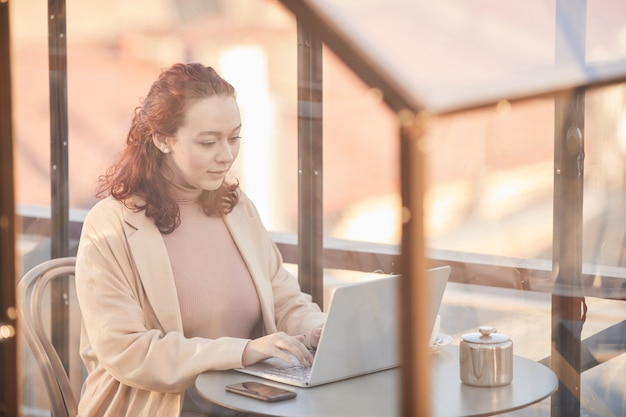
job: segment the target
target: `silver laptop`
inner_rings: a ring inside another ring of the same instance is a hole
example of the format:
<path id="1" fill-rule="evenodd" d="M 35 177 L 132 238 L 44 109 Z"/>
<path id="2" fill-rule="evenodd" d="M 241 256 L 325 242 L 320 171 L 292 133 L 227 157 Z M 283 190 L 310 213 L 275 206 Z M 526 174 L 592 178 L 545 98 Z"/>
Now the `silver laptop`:
<path id="1" fill-rule="evenodd" d="M 237 371 L 290 385 L 302 387 L 310 387 L 395 367 L 400 365 L 398 302 L 400 275 L 396 275 L 364 281 L 354 284 L 337 288 L 333 294 L 323 332 L 315 352 L 312 366 L 308 368 L 292 364 L 277 358 L 272 358 L 254 365 L 236 369 Z M 450 272 L 450 266 L 428 269 L 427 276 L 430 281 L 431 307 L 428 319 L 432 328 L 441 303 Z"/>

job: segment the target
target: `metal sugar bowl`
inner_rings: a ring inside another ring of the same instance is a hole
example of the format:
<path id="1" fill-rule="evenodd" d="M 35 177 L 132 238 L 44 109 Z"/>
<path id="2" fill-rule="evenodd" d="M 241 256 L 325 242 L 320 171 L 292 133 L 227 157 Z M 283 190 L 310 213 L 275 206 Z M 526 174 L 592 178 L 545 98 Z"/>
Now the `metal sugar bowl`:
<path id="1" fill-rule="evenodd" d="M 509 336 L 497 332 L 496 328 L 489 326 L 481 326 L 478 333 L 469 333 L 462 336 L 459 355 L 460 367 L 460 377 L 462 382 L 468 385 L 480 387 L 494 387 L 507 385 L 512 381 L 513 373 L 513 343 Z"/>

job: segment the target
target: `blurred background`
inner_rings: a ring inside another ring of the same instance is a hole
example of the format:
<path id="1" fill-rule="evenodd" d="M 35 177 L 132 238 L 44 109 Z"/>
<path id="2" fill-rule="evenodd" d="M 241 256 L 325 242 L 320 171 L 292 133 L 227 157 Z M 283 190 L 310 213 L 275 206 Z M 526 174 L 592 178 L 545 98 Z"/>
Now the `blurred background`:
<path id="1" fill-rule="evenodd" d="M 180 61 L 196 61 L 212 66 L 236 87 L 243 118 L 242 150 L 233 173 L 256 204 L 269 231 L 297 233 L 297 36 L 295 19 L 277 0 L 112 0 L 105 2 L 67 1 L 67 29 L 70 217 L 78 224 L 95 201 L 97 179 L 122 149 L 134 110 L 162 69 Z M 553 230 L 555 104 L 553 98 L 537 98 L 429 119 L 425 145 L 427 158 L 426 211 L 425 224 L 428 249 L 548 261 L 552 260 Z M 324 236 L 393 245 L 400 245 L 400 174 L 398 124 L 396 115 L 331 52 L 324 49 L 324 201 Z M 18 215 L 25 218 L 18 245 L 23 270 L 49 256 L 49 237 L 41 233 L 36 219 L 50 217 L 50 122 L 47 3 L 37 0 L 22 0 L 11 3 L 16 195 Z M 626 86 L 618 85 L 587 92 L 585 108 L 585 177 L 583 261 L 588 268 L 610 267 L 622 274 L 626 263 L 626 163 Z M 501 289 L 450 283 L 442 307 L 442 329 L 457 339 L 478 324 L 499 323 L 517 342 L 516 351 L 539 361 L 550 354 L 550 294 L 524 291 L 506 276 Z M 604 0 L 591 3 L 588 40 L 595 59 L 602 59 L 602 50 L 626 52 L 626 2 Z M 623 378 L 616 378 L 624 359 L 612 372 L 598 368 L 585 403 L 592 416 L 624 415 Z M 626 308 L 618 292 L 617 299 L 589 299 L 591 314 L 584 331 L 587 336 L 625 319 Z M 547 7 L 544 14 L 510 1 L 499 6 L 533 24 L 536 42 L 553 42 L 554 11 Z M 31 382 L 39 378 L 26 352 L 24 410 L 28 415 L 45 415 L 45 393 Z M 493 3 L 480 1 L 465 15 L 449 14 L 450 23 L 467 30 L 489 16 Z M 439 57 L 466 54 L 472 60 L 472 49 L 458 38 Z M 503 36 L 513 36 L 511 28 L 493 26 L 495 48 Z M 371 24 L 379 31 L 394 23 L 382 12 Z M 418 45 L 407 52 L 417 54 L 429 45 Z M 525 413 L 545 413 L 547 405 Z M 463 68 L 444 68 L 452 73 Z M 407 45 L 396 45 L 406 53 Z"/>

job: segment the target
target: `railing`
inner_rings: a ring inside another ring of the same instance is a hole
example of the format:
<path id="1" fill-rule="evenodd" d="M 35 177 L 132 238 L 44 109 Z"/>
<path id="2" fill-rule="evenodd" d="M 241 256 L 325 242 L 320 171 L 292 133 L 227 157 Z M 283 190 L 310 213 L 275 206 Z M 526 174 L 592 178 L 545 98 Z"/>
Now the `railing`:
<path id="1" fill-rule="evenodd" d="M 452 271 L 449 282 L 490 287 L 507 288 L 525 291 L 533 291 L 551 294 L 558 292 L 551 260 L 525 259 L 443 250 L 428 250 L 427 257 L 430 266 L 451 265 Z M 370 272 L 399 273 L 400 251 L 399 245 L 349 241 L 335 238 L 325 238 L 323 242 L 323 268 Z M 626 268 L 591 265 L 584 265 L 582 278 L 587 284 L 584 295 L 601 298 L 625 300 L 623 292 L 614 290 L 626 287 Z M 40 252 L 25 261 L 35 264 L 49 258 L 50 209 L 44 207 L 20 206 L 18 210 L 18 224 L 22 224 L 20 234 L 34 236 L 40 239 Z M 598 346 L 612 345 L 611 350 L 604 349 L 602 357 L 586 356 L 588 360 L 581 366 L 581 372 L 592 368 L 626 351 L 626 341 L 616 340 L 614 334 L 626 334 L 626 320 L 607 328 L 582 341 L 583 349 L 587 352 L 594 352 Z M 281 253 L 285 262 L 291 264 L 298 264 L 297 235 L 288 233 L 270 233 Z M 71 210 L 69 218 L 70 229 L 71 251 L 76 250 L 86 210 Z M 542 362 L 549 364 L 551 358 L 545 358 Z"/>
<path id="2" fill-rule="evenodd" d="M 431 267 L 446 265 L 452 266 L 450 282 L 551 293 L 559 292 L 559 287 L 555 287 L 555 276 L 550 259 L 528 259 L 437 249 L 427 250 L 428 261 Z M 399 266 L 401 250 L 400 245 L 364 242 L 326 237 L 323 241 L 323 268 L 340 269 L 369 272 L 378 271 L 390 274 L 400 273 Z M 582 281 L 586 284 L 583 295 L 601 298 L 626 300 L 626 296 L 615 289 L 626 287 L 626 267 L 589 264 L 583 264 Z M 49 207 L 21 205 L 17 207 L 18 224 L 22 225 L 18 233 L 45 239 L 50 237 L 51 223 L 50 216 L 51 212 Z M 297 234 L 270 232 L 286 263 L 298 264 L 298 239 Z M 88 211 L 84 209 L 71 209 L 69 213 L 70 250 L 75 250 L 79 239 L 83 221 Z M 562 287 L 563 292 L 570 289 Z"/>

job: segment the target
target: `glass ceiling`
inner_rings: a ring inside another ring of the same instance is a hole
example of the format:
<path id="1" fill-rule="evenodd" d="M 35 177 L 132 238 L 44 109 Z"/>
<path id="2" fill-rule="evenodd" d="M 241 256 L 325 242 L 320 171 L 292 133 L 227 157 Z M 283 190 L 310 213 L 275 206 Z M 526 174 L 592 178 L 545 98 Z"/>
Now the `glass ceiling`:
<path id="1" fill-rule="evenodd" d="M 503 98 L 516 99 L 586 85 L 617 81 L 626 79 L 626 3 L 622 0 L 596 0 L 587 3 L 583 0 L 436 0 L 283 0 L 284 4 L 299 16 L 306 16 L 302 23 L 310 26 L 334 51 L 338 48 L 356 60 L 350 64 L 357 73 L 366 66 L 373 67 L 377 77 L 382 77 L 395 88 L 404 90 L 406 104 L 415 109 L 426 108 L 435 113 L 444 113 L 496 102 Z"/>

